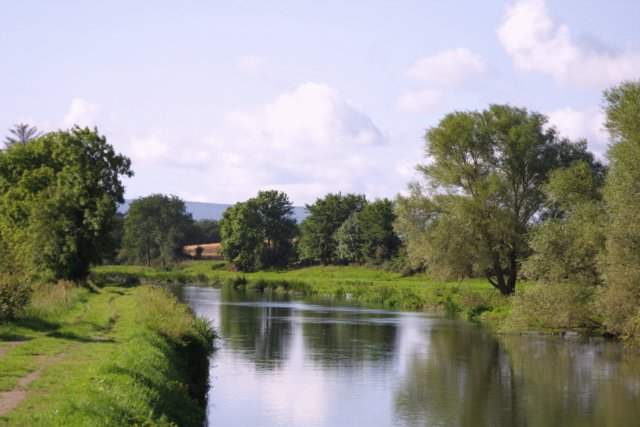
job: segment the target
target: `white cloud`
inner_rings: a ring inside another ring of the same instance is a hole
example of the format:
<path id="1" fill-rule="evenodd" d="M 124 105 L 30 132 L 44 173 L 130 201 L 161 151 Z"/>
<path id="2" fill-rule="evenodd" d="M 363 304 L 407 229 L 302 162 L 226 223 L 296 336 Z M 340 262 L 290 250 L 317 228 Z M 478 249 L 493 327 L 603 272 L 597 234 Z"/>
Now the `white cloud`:
<path id="1" fill-rule="evenodd" d="M 396 100 L 396 104 L 399 109 L 410 112 L 419 112 L 438 106 L 443 102 L 444 96 L 440 91 L 428 89 L 415 91 L 409 91 L 404 93 Z"/>
<path id="2" fill-rule="evenodd" d="M 98 104 L 93 104 L 86 100 L 79 98 L 74 98 L 71 103 L 70 109 L 63 119 L 63 127 L 72 127 L 73 125 L 77 125 L 83 127 L 87 126 L 91 127 L 96 125 L 101 111 L 101 106 Z"/>
<path id="3" fill-rule="evenodd" d="M 256 194 L 258 190 L 275 189 L 286 192 L 295 203 L 311 202 L 329 192 L 364 192 L 373 197 L 392 196 L 405 185 L 404 177 L 396 172 L 397 160 L 408 156 L 415 159 L 418 153 L 393 145 L 389 136 L 375 125 L 370 117 L 354 104 L 346 100 L 334 89 L 324 84 L 306 83 L 293 90 L 282 94 L 272 102 L 251 112 L 235 112 L 227 116 L 227 128 L 208 138 L 206 143 L 212 159 L 210 169 L 211 179 L 204 179 L 204 185 L 211 186 L 212 198 L 222 201 L 243 200 Z"/>
<path id="4" fill-rule="evenodd" d="M 616 83 L 624 79 L 637 77 L 640 72 L 640 52 L 628 49 L 620 52 L 604 51 L 598 46 L 580 46 L 574 42 L 569 27 L 563 24 L 556 24 L 550 17 L 544 0 L 521 0 L 506 7 L 501 25 L 497 30 L 497 35 L 501 43 L 513 60 L 517 68 L 524 71 L 537 71 L 551 76 L 560 83 L 584 86 L 604 86 Z"/>
<path id="5" fill-rule="evenodd" d="M 156 131 L 144 137 L 140 138 L 132 138 L 125 150 L 125 154 L 130 156 L 135 165 L 142 164 L 174 167 L 203 169 L 209 166 L 211 162 L 210 152 L 203 147 L 199 147 L 195 144 L 180 141 L 165 132 L 160 131 Z"/>
<path id="6" fill-rule="evenodd" d="M 402 76 L 409 80 L 429 84 L 433 86 L 444 86 L 448 87 L 457 86 L 466 82 L 473 78 L 485 76 L 491 74 L 492 70 L 481 56 L 465 48 L 458 48 L 440 52 L 432 56 L 419 59 L 407 69 L 401 72 Z"/>
<path id="7" fill-rule="evenodd" d="M 562 136 L 570 138 L 571 140 L 586 139 L 590 150 L 595 153 L 598 157 L 602 158 L 607 149 L 608 137 L 603 125 L 604 121 L 604 115 L 602 111 L 595 107 L 580 111 L 575 110 L 569 107 L 565 107 L 554 111 L 547 114 L 549 118 L 549 124 L 555 126 Z"/>

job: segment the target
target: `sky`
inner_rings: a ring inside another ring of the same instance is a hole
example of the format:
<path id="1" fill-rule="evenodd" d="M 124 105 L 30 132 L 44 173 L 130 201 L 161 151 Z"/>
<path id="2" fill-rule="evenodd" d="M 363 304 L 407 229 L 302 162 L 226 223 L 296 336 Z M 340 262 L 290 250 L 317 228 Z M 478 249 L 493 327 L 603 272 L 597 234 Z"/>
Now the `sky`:
<path id="1" fill-rule="evenodd" d="M 432 0 L 218 1 L 18 1 L 0 0 L 0 129 L 8 129 L 17 123 L 29 123 L 46 132 L 77 125 L 96 127 L 119 152 L 131 158 L 135 177 L 124 179 L 128 200 L 154 193 L 173 194 L 189 201 L 233 203 L 253 197 L 261 190 L 284 190 L 295 205 L 310 203 L 330 192 L 362 193 L 372 200 L 405 192 L 409 181 L 419 179 L 414 166 L 424 161 L 424 132 L 452 111 L 481 110 L 493 103 L 509 104 L 545 114 L 563 137 L 587 140 L 590 149 L 603 159 L 607 148 L 607 134 L 603 131 L 602 92 L 622 81 L 640 79 L 640 0 Z"/>

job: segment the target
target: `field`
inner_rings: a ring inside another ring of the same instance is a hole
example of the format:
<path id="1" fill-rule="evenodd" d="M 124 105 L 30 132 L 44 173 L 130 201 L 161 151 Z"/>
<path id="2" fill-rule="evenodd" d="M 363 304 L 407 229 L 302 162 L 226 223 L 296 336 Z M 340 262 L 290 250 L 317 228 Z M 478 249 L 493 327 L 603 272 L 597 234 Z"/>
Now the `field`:
<path id="1" fill-rule="evenodd" d="M 208 243 L 210 244 L 190 245 L 183 247 L 183 252 L 191 257 L 195 257 L 197 248 L 201 247 L 203 251 L 200 257 L 204 260 L 222 260 L 221 251 L 221 243 Z"/>

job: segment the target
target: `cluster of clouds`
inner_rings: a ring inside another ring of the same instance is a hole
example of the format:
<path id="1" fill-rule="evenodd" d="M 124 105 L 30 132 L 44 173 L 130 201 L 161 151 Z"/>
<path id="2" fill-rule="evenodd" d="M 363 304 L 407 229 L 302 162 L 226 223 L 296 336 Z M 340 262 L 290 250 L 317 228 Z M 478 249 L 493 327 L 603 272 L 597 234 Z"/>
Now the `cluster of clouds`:
<path id="1" fill-rule="evenodd" d="M 199 174 L 201 193 L 190 193 L 174 188 L 166 190 L 192 200 L 232 202 L 253 196 L 258 189 L 276 189 L 287 192 L 294 203 L 307 203 L 324 194 L 335 191 L 366 193 L 371 197 L 390 196 L 401 190 L 414 175 L 414 166 L 420 158 L 420 147 L 415 140 L 403 143 L 378 126 L 362 107 L 347 99 L 337 90 L 324 83 L 308 82 L 282 93 L 271 101 L 252 110 L 228 112 L 221 129 L 204 129 L 200 138 L 185 140 L 177 133 L 166 130 L 154 130 L 143 136 L 125 138 L 118 148 L 134 160 L 134 168 L 152 166 L 190 169 Z M 635 76 L 640 68 L 640 52 L 631 50 L 605 50 L 576 43 L 568 26 L 554 22 L 543 0 L 520 0 L 506 6 L 495 36 L 519 73 L 537 73 L 547 76 L 559 85 L 581 88 L 605 87 Z M 396 75 L 412 88 L 397 96 L 396 107 L 402 111 L 419 112 L 444 106 L 447 92 L 467 89 L 499 73 L 480 54 L 465 47 L 456 47 L 417 59 Z M 602 130 L 602 114 L 598 105 L 582 110 L 567 107 L 545 113 L 562 134 L 573 139 L 588 138 L 593 150 L 601 155 L 606 149 L 606 136 Z M 94 125 L 102 113 L 101 106 L 82 99 L 73 99 L 63 124 Z M 238 67 L 247 73 L 269 78 L 264 59 L 247 55 L 238 61 Z"/>
<path id="2" fill-rule="evenodd" d="M 640 51 L 628 49 L 620 50 L 604 49 L 600 46 L 577 43 L 572 36 L 570 28 L 566 25 L 555 23 L 550 16 L 544 0 L 522 0 L 506 7 L 502 22 L 496 33 L 501 44 L 513 60 L 517 69 L 525 72 L 534 71 L 550 76 L 560 84 L 584 87 L 605 87 L 625 79 L 637 78 L 640 67 Z"/>

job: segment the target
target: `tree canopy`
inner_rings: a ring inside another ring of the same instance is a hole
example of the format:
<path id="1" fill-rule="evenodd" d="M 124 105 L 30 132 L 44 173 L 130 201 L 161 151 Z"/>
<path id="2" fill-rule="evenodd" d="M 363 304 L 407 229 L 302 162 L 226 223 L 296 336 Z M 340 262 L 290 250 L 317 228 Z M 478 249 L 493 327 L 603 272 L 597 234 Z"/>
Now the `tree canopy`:
<path id="1" fill-rule="evenodd" d="M 285 193 L 272 190 L 259 192 L 257 197 L 236 204 L 225 211 L 220 222 L 220 230 L 222 241 L 222 251 L 225 258 L 233 263 L 239 271 L 250 271 L 260 268 L 286 265 L 292 255 L 293 240 L 297 233 L 297 226 L 293 214 L 292 204 Z"/>
<path id="2" fill-rule="evenodd" d="M 301 223 L 301 236 L 299 244 L 300 257 L 304 260 L 326 264 L 334 263 L 338 258 L 336 253 L 337 243 L 333 235 L 353 213 L 361 211 L 367 203 L 364 195 L 349 194 L 343 195 L 339 193 L 335 194 L 329 193 L 323 198 L 318 198 L 315 203 L 305 205 L 310 215 Z"/>
<path id="3" fill-rule="evenodd" d="M 117 204 L 123 202 L 124 187 L 120 180 L 120 176 L 131 176 L 130 159 L 116 153 L 96 129 L 74 127 L 70 130 L 54 132 L 14 145 L 0 153 L 0 238 L 7 250 L 0 261 L 3 270 L 14 273 L 21 273 L 48 279 L 82 279 L 87 275 L 90 264 L 99 262 L 109 247 L 109 237 Z"/>
<path id="4" fill-rule="evenodd" d="M 159 263 L 165 265 L 175 261 L 182 256 L 182 248 L 188 241 L 188 235 L 193 223 L 192 215 L 187 212 L 185 202 L 176 196 L 168 196 L 160 194 L 155 194 L 137 199 L 132 201 L 127 212 L 124 225 L 123 252 L 123 257 L 133 262 L 142 262 L 148 265 Z"/>
<path id="5" fill-rule="evenodd" d="M 491 105 L 487 110 L 456 112 L 446 115 L 437 126 L 430 128 L 426 134 L 426 154 L 433 162 L 418 167 L 427 182 L 427 187 L 414 186 L 412 198 L 399 197 L 399 214 L 413 216 L 409 219 L 401 217 L 400 224 L 409 225 L 416 229 L 415 218 L 423 222 L 417 227 L 423 229 L 426 236 L 417 238 L 431 247 L 423 251 L 427 268 L 433 272 L 454 275 L 481 274 L 504 295 L 514 293 L 521 261 L 528 251 L 526 237 L 531 223 L 545 208 L 545 195 L 543 187 L 552 171 L 569 166 L 573 161 L 582 160 L 595 165 L 593 157 L 586 149 L 586 142 L 573 143 L 558 136 L 554 128 L 547 126 L 547 118 L 541 114 L 506 105 Z M 403 240 L 411 240 L 417 236 L 402 233 Z M 428 199 L 415 204 L 416 199 Z"/>

